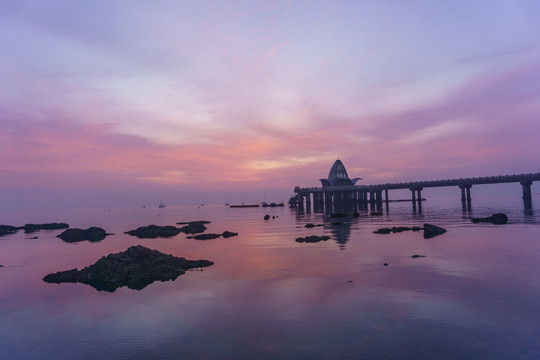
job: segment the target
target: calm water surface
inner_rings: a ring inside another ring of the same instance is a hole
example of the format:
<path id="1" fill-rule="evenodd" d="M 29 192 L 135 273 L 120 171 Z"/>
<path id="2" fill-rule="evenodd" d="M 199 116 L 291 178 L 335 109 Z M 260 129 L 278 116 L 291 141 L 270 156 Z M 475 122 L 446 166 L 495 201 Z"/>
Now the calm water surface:
<path id="1" fill-rule="evenodd" d="M 331 226 L 322 214 L 299 214 L 287 208 L 230 209 L 224 206 L 63 210 L 0 212 L 0 223 L 20 226 L 26 223 L 67 222 L 73 227 L 99 226 L 115 234 L 98 243 L 65 243 L 56 237 L 61 231 L 42 231 L 29 235 L 22 232 L 0 238 L 0 312 L 0 359 L 137 359 L 160 358 L 211 359 L 540 359 L 540 230 L 538 211 L 525 212 L 519 199 L 510 203 L 486 199 L 469 212 L 462 212 L 459 199 L 429 200 L 424 204 L 422 213 L 413 214 L 411 203 L 393 203 L 383 216 L 371 216 L 365 213 L 341 226 Z M 107 254 L 122 251 L 137 244 L 189 259 L 209 259 L 216 264 L 201 271 L 190 271 L 173 281 L 153 283 L 140 291 L 121 288 L 112 293 L 98 291 L 84 284 L 49 284 L 42 281 L 44 275 L 57 271 L 85 267 Z M 148 224 L 169 225 L 190 220 L 210 220 L 207 232 L 239 231 L 239 237 L 202 241 L 189 239 L 183 234 L 167 239 L 136 239 L 123 232 Z M 446 234 L 426 241 L 418 231 L 384 235 L 372 234 L 379 227 L 422 225 L 425 221 L 449 229 Z M 487 216 L 502 211 L 508 214 L 510 222 L 502 226 L 470 223 L 471 216 Z M 332 240 L 313 244 L 295 243 L 297 236 L 330 235 Z M 307 222 L 325 223 L 325 227 L 303 228 Z M 268 221 L 262 219 L 266 213 L 277 217 Z M 412 254 L 423 254 L 426 258 L 412 259 Z"/>

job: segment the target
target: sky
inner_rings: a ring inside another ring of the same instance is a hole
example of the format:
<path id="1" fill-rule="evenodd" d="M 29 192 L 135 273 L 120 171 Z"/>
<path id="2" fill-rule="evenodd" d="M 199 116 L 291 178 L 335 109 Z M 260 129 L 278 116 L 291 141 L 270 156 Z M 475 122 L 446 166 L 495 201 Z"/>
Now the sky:
<path id="1" fill-rule="evenodd" d="M 0 0 L 0 209 L 134 206 L 164 203 L 178 205 L 287 200 L 295 186 L 318 186 L 338 157 L 345 165 L 350 177 L 363 177 L 359 184 L 540 172 L 540 5 L 539 1 L 414 1 L 291 1 L 41 0 Z"/>

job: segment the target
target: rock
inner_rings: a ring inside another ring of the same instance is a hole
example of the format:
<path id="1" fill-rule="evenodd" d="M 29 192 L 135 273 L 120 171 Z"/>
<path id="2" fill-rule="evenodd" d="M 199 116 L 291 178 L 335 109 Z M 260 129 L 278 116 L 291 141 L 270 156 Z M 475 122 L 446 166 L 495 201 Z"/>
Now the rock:
<path id="1" fill-rule="evenodd" d="M 209 233 L 207 234 L 202 234 L 193 236 L 194 239 L 199 240 L 207 240 L 219 238 L 222 235 L 220 234 Z"/>
<path id="2" fill-rule="evenodd" d="M 14 226 L 8 225 L 0 225 L 0 236 L 2 236 L 16 233 L 20 228 Z"/>
<path id="3" fill-rule="evenodd" d="M 427 224 L 424 224 L 424 236 L 423 234 L 424 239 L 428 239 L 442 234 L 446 232 L 447 230 L 443 228 L 433 225 L 429 224 L 425 223 Z"/>
<path id="4" fill-rule="evenodd" d="M 210 221 L 202 220 L 199 220 L 195 221 L 183 222 L 179 222 L 176 224 L 181 225 L 198 224 L 207 224 L 211 223 Z"/>
<path id="5" fill-rule="evenodd" d="M 227 238 L 231 237 L 236 236 L 239 234 L 237 233 L 228 231 L 224 231 L 221 235 L 222 237 Z"/>
<path id="6" fill-rule="evenodd" d="M 416 258 L 427 257 L 424 255 L 418 255 L 414 254 L 416 255 L 412 255 L 412 258 Z"/>
<path id="7" fill-rule="evenodd" d="M 316 225 L 312 223 L 308 223 L 307 225 L 306 223 L 304 227 L 307 228 L 311 228 L 316 227 Z"/>
<path id="8" fill-rule="evenodd" d="M 506 214 L 502 213 L 497 213 L 488 217 L 482 218 L 473 218 L 470 220 L 474 223 L 486 222 L 494 224 L 506 224 L 508 220 L 508 218 Z"/>
<path id="9" fill-rule="evenodd" d="M 183 232 L 187 234 L 195 234 L 204 232 L 207 228 L 204 224 L 206 223 L 202 222 L 190 222 L 186 226 L 179 228 L 180 232 Z"/>
<path id="10" fill-rule="evenodd" d="M 182 229 L 172 226 L 165 226 L 150 225 L 146 226 L 140 227 L 135 230 L 128 231 L 127 234 L 141 238 L 148 238 L 167 237 L 171 237 L 176 235 L 180 233 Z"/>
<path id="11" fill-rule="evenodd" d="M 4 266 L 5 265 L 1 265 L 0 263 L 0 268 L 3 268 Z"/>
<path id="12" fill-rule="evenodd" d="M 311 235 L 313 236 L 301 237 L 296 239 L 295 241 L 299 243 L 305 243 L 303 242 L 310 243 L 315 243 L 317 242 L 329 240 L 331 238 L 328 236 L 321 236 Z"/>
<path id="13" fill-rule="evenodd" d="M 382 234 L 397 233 L 405 231 L 419 231 L 424 229 L 421 227 L 393 227 L 391 228 L 381 228 L 373 232 L 373 233 L 378 234 Z"/>
<path id="14" fill-rule="evenodd" d="M 61 283 L 66 282 L 87 284 L 100 291 L 102 290 L 112 292 L 121 287 L 126 286 L 131 289 L 140 290 L 155 281 L 167 281 L 175 279 L 189 269 L 210 266 L 214 263 L 207 260 L 188 260 L 170 255 L 138 245 L 130 247 L 126 251 L 109 255 L 102 258 L 92 265 L 79 270 L 75 269 L 49 274 L 42 279 L 49 283 Z"/>
<path id="15" fill-rule="evenodd" d="M 383 267 L 384 266 L 388 266 L 388 263 L 384 263 Z"/>
<path id="16" fill-rule="evenodd" d="M 269 216 L 268 214 L 264 216 L 264 220 L 269 220 L 270 218 L 270 214 Z"/>
<path id="17" fill-rule="evenodd" d="M 66 230 L 57 236 L 59 238 L 66 242 L 75 242 L 87 240 L 91 242 L 97 242 L 103 240 L 106 236 L 111 234 L 106 233 L 104 229 L 97 227 L 91 227 L 87 229 L 70 228 Z"/>
<path id="18" fill-rule="evenodd" d="M 47 223 L 43 224 L 27 224 L 20 228 L 23 229 L 25 233 L 32 233 L 41 230 L 50 230 L 65 229 L 69 228 L 69 224 L 65 223 Z"/>

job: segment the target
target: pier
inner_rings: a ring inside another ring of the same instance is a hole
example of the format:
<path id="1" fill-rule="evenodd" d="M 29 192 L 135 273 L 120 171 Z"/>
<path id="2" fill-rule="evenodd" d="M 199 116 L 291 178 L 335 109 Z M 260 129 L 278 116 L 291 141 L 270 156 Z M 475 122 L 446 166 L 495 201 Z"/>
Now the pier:
<path id="1" fill-rule="evenodd" d="M 349 208 L 364 210 L 381 211 L 384 203 L 388 209 L 390 190 L 409 189 L 411 193 L 411 200 L 414 211 L 422 211 L 422 192 L 425 188 L 446 187 L 454 186 L 460 189 L 462 205 L 464 209 L 470 209 L 472 203 L 471 188 L 478 185 L 510 183 L 519 183 L 522 187 L 522 197 L 525 209 L 532 209 L 532 197 L 531 186 L 534 181 L 540 181 L 540 173 L 521 174 L 435 180 L 365 185 L 355 185 L 359 178 L 349 179 L 346 171 L 341 161 L 337 160 L 331 168 L 328 179 L 320 179 L 322 187 L 295 187 L 296 206 L 311 212 L 312 202 L 314 211 L 321 211 L 334 212 L 336 208 Z"/>

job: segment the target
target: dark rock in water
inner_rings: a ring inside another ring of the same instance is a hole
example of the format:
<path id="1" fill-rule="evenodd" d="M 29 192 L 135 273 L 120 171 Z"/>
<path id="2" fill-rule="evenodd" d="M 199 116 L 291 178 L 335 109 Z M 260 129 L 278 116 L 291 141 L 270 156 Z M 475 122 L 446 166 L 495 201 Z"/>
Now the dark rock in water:
<path id="1" fill-rule="evenodd" d="M 0 268 L 3 268 L 4 266 L 0 264 Z"/>
<path id="2" fill-rule="evenodd" d="M 148 238 L 167 237 L 171 237 L 176 235 L 180 233 L 182 229 L 172 226 L 165 226 L 150 225 L 146 226 L 140 227 L 135 230 L 128 231 L 127 234 L 141 238 Z"/>
<path id="3" fill-rule="evenodd" d="M 344 213 L 334 213 L 329 216 L 332 218 L 340 218 L 346 217 L 350 216 Z"/>
<path id="4" fill-rule="evenodd" d="M 424 255 L 420 255 L 414 254 L 416 255 L 412 255 L 412 258 L 418 258 L 427 257 Z"/>
<path id="5" fill-rule="evenodd" d="M 373 233 L 378 234 L 384 234 L 397 233 L 405 231 L 419 231 L 424 229 L 421 227 L 393 227 L 391 228 L 381 228 L 373 232 Z"/>
<path id="6" fill-rule="evenodd" d="M 69 224 L 65 223 L 46 223 L 44 224 L 28 224 L 24 225 L 21 229 L 23 229 L 25 233 L 32 233 L 41 230 L 50 230 L 65 229 L 69 228 Z"/>
<path id="7" fill-rule="evenodd" d="M 198 224 L 207 224 L 211 223 L 210 221 L 202 220 L 196 220 L 198 221 L 181 222 L 177 222 L 177 225 L 181 225 Z"/>
<path id="8" fill-rule="evenodd" d="M 8 225 L 0 225 L 0 237 L 4 235 L 7 235 L 16 233 L 20 228 L 14 226 Z"/>
<path id="9" fill-rule="evenodd" d="M 268 214 L 264 216 L 264 220 L 269 220 L 270 218 L 270 214 L 269 216 Z"/>
<path id="10" fill-rule="evenodd" d="M 222 235 L 220 234 L 209 233 L 207 234 L 202 234 L 193 236 L 194 239 L 199 240 L 207 240 L 219 238 Z"/>
<path id="11" fill-rule="evenodd" d="M 231 237 L 236 236 L 239 234 L 237 233 L 228 231 L 224 231 L 221 235 L 222 237 L 227 238 Z"/>
<path id="12" fill-rule="evenodd" d="M 428 239 L 442 234 L 446 232 L 447 230 L 443 228 L 433 225 L 429 224 L 425 223 L 427 224 L 424 224 L 424 239 Z"/>
<path id="13" fill-rule="evenodd" d="M 384 266 L 388 266 L 388 263 L 384 263 L 383 267 Z"/>
<path id="14" fill-rule="evenodd" d="M 97 242 L 102 240 L 108 235 L 112 235 L 107 233 L 104 229 L 97 227 L 91 227 L 87 229 L 70 228 L 66 230 L 57 236 L 66 242 L 75 242 L 87 240 L 91 242 Z"/>
<path id="15" fill-rule="evenodd" d="M 315 227 L 324 226 L 324 224 L 317 224 L 309 223 L 303 226 L 306 228 L 311 228 Z"/>
<path id="16" fill-rule="evenodd" d="M 295 241 L 299 243 L 305 243 L 303 242 L 310 243 L 316 243 L 316 242 L 329 240 L 331 238 L 328 236 L 320 236 L 312 235 L 314 236 L 301 237 L 296 239 Z"/>
<path id="17" fill-rule="evenodd" d="M 204 232 L 207 228 L 204 224 L 206 223 L 204 222 L 190 222 L 186 226 L 179 228 L 180 232 L 183 232 L 187 234 L 195 234 Z"/>
<path id="18" fill-rule="evenodd" d="M 506 224 L 508 220 L 508 218 L 506 214 L 502 213 L 497 213 L 488 217 L 482 218 L 473 218 L 470 220 L 474 223 L 476 223 L 485 222 L 495 224 Z"/>
<path id="19" fill-rule="evenodd" d="M 66 282 L 87 284 L 97 289 L 112 292 L 121 287 L 126 286 L 131 289 L 140 290 L 155 281 L 166 281 L 175 279 L 189 269 L 210 266 L 214 263 L 207 260 L 188 260 L 170 255 L 138 245 L 130 247 L 126 251 L 109 255 L 100 259 L 94 264 L 79 270 L 75 269 L 49 274 L 42 279 L 47 283 L 61 283 Z"/>
<path id="20" fill-rule="evenodd" d="M 38 237 L 36 236 L 32 237 L 27 238 L 29 239 L 38 239 Z"/>

